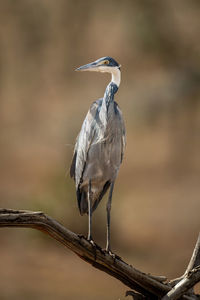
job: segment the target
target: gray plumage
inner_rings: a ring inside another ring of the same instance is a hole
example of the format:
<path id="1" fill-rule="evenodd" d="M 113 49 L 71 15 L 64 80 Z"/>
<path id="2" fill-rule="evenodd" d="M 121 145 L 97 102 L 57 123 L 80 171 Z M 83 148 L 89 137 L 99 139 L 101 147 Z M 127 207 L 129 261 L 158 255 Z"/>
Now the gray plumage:
<path id="1" fill-rule="evenodd" d="M 123 157 L 125 142 L 125 127 L 121 111 L 118 105 L 114 100 L 114 95 L 118 89 L 117 83 L 113 80 L 108 85 L 105 92 L 104 97 L 94 102 L 91 106 L 84 121 L 80 132 L 77 138 L 70 173 L 71 177 L 75 179 L 78 205 L 81 215 L 88 213 L 92 216 L 92 212 L 96 209 L 100 201 L 111 185 L 113 190 L 114 183 Z M 112 59 L 108 57 L 96 61 L 96 67 L 103 65 L 100 62 L 111 59 L 111 63 L 115 62 L 115 66 L 110 66 L 110 72 L 112 75 L 112 68 L 118 69 L 120 73 L 120 66 Z M 90 219 L 88 239 L 91 239 L 91 221 Z M 110 250 L 110 241 L 107 241 L 107 250 Z M 111 207 L 112 192 L 111 190 L 110 201 L 110 207 Z M 106 69 L 108 73 L 109 67 L 107 62 Z M 85 68 L 84 66 L 78 69 Z M 90 64 L 86 66 L 92 66 Z M 108 209 L 110 214 L 110 209 Z"/>

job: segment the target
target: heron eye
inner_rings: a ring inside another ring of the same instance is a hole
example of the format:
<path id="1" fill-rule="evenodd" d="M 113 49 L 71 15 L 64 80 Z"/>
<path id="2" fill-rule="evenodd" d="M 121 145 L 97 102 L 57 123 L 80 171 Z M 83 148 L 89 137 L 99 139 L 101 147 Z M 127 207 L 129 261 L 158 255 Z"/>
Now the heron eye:
<path id="1" fill-rule="evenodd" d="M 106 60 L 105 59 L 104 64 L 108 65 L 106 64 L 109 64 L 109 62 L 110 61 Z"/>

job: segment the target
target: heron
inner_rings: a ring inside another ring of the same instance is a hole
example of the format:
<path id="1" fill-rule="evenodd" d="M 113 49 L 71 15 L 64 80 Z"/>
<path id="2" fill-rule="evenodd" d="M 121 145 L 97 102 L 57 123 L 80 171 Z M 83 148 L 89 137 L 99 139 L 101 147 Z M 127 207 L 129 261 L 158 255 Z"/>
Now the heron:
<path id="1" fill-rule="evenodd" d="M 79 210 L 81 215 L 88 214 L 88 240 L 92 242 L 92 214 L 99 204 L 105 194 L 109 189 L 109 193 L 106 207 L 107 213 L 107 234 L 106 251 L 111 253 L 110 240 L 110 215 L 113 190 L 115 182 L 123 157 L 125 145 L 125 126 L 121 111 L 118 105 L 114 100 L 114 96 L 118 90 L 121 79 L 121 74 L 120 65 L 112 58 L 107 56 L 77 68 L 76 71 L 89 71 L 107 73 L 111 73 L 111 81 L 107 86 L 103 97 L 93 102 L 86 116 L 76 141 L 70 172 L 71 177 L 75 179 L 77 201 Z"/>

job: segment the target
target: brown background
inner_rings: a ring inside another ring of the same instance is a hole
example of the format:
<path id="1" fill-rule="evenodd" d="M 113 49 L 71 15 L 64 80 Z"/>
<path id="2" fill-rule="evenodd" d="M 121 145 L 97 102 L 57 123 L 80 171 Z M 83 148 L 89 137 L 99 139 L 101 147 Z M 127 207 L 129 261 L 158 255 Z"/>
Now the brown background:
<path id="1" fill-rule="evenodd" d="M 115 187 L 112 210 L 112 245 L 114 250 L 131 264 L 144 271 L 173 278 L 182 274 L 187 264 L 199 231 L 200 223 L 200 179 L 200 87 L 200 2 L 192 0 L 147 1 L 135 0 L 118 1 L 22 0 L 0 0 L 0 171 L 0 206 L 8 208 L 41 210 L 55 218 L 73 231 L 87 234 L 87 217 L 80 217 L 76 204 L 74 183 L 69 177 L 69 169 L 75 140 L 85 115 L 92 101 L 102 96 L 109 79 L 109 75 L 73 72 L 76 67 L 106 55 L 114 57 L 122 66 L 122 82 L 116 98 L 123 112 L 127 130 L 127 145 L 124 159 Z M 49 299 L 124 299 L 126 287 L 107 275 L 90 267 L 54 241 L 36 231 L 17 229 L 0 229 L 0 300 Z M 94 215 L 94 238 L 100 245 L 105 246 L 105 198 Z"/>

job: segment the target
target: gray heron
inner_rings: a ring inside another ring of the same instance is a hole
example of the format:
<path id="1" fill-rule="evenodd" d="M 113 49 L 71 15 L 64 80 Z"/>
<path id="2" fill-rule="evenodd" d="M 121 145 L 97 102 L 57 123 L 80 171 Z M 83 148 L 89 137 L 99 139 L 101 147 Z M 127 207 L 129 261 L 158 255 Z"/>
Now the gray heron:
<path id="1" fill-rule="evenodd" d="M 110 243 L 110 216 L 112 196 L 115 180 L 118 173 L 121 162 L 122 162 L 125 144 L 125 127 L 121 111 L 118 105 L 114 100 L 114 96 L 120 86 L 121 74 L 120 66 L 112 57 L 103 57 L 91 63 L 82 66 L 76 69 L 78 71 L 86 71 L 105 72 L 111 74 L 111 81 L 107 86 L 103 97 L 93 102 L 86 116 L 76 142 L 70 171 L 70 175 L 74 178 L 76 186 L 76 192 L 79 210 L 81 215 L 88 214 L 88 240 L 92 241 L 91 228 L 92 230 L 92 214 L 109 188 L 108 202 L 106 207 L 107 213 L 107 236 L 106 251 L 111 252 Z"/>

